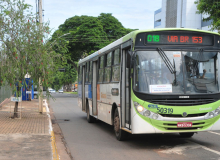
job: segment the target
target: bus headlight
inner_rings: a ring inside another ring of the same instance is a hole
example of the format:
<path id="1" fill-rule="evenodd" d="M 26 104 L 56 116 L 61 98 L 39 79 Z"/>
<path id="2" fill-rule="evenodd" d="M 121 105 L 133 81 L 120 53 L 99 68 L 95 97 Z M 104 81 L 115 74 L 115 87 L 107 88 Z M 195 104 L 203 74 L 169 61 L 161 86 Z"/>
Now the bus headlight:
<path id="1" fill-rule="evenodd" d="M 161 116 L 160 115 L 145 108 L 137 102 L 134 101 L 133 103 L 135 108 L 138 112 L 140 114 L 148 118 L 158 120 L 162 120 Z"/>
<path id="2" fill-rule="evenodd" d="M 158 114 L 154 114 L 152 117 L 153 119 L 157 119 L 159 117 Z"/>
<path id="3" fill-rule="evenodd" d="M 151 114 L 152 113 L 148 110 L 147 110 L 142 114 L 146 117 L 149 117 Z"/>
<path id="4" fill-rule="evenodd" d="M 136 109 L 139 113 L 143 111 L 144 111 L 144 107 L 139 104 L 140 103 L 134 102 L 134 105 Z"/>
<path id="5" fill-rule="evenodd" d="M 219 107 L 215 110 L 215 114 L 218 114 L 216 115 L 220 114 L 220 107 Z"/>
<path id="6" fill-rule="evenodd" d="M 144 107 L 140 105 L 138 106 L 136 107 L 138 108 L 136 108 L 139 113 L 143 111 L 144 109 Z"/>
<path id="7" fill-rule="evenodd" d="M 213 112 L 209 112 L 210 119 L 211 118 L 215 115 L 214 114 Z"/>
<path id="8" fill-rule="evenodd" d="M 220 107 L 218 107 L 218 108 L 210 112 L 209 112 L 205 115 L 205 119 L 209 119 L 219 115 L 220 113 Z"/>

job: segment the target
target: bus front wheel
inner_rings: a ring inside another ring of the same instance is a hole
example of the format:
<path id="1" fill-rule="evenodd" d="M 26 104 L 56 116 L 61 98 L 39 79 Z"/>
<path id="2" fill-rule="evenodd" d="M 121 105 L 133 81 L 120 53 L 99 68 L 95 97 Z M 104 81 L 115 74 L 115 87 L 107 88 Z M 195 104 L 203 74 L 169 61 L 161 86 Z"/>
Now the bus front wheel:
<path id="1" fill-rule="evenodd" d="M 128 133 L 120 129 L 120 120 L 119 116 L 118 109 L 116 109 L 114 115 L 114 129 L 116 137 L 117 140 L 122 141 L 126 139 L 128 135 Z"/>
<path id="2" fill-rule="evenodd" d="M 194 132 L 191 132 L 187 133 L 179 133 L 181 137 L 185 138 L 189 138 L 193 136 L 194 134 Z"/>

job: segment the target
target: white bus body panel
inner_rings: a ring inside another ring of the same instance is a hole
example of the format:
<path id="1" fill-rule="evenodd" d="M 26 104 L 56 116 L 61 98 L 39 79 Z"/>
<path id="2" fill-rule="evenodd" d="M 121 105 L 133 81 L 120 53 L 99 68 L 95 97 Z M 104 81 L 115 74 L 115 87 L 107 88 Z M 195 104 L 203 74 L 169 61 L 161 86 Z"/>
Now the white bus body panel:
<path id="1" fill-rule="evenodd" d="M 118 106 L 120 103 L 120 84 L 118 83 L 114 83 L 110 84 L 100 84 L 100 101 L 98 97 L 97 96 L 98 101 L 102 102 L 103 103 L 111 104 L 116 103 Z M 113 96 L 111 92 L 112 90 L 112 88 L 118 88 L 119 92 L 118 96 Z"/>
<path id="2" fill-rule="evenodd" d="M 220 118 L 217 122 L 212 125 L 211 130 L 220 130 Z"/>
<path id="3" fill-rule="evenodd" d="M 136 112 L 133 105 L 133 102 L 131 102 L 131 128 L 132 134 L 138 134 L 151 133 L 155 133 L 155 130 L 153 126 L 141 118 Z"/>
<path id="4" fill-rule="evenodd" d="M 98 119 L 99 119 L 111 125 L 112 125 L 112 118 L 111 114 L 112 110 L 112 104 L 115 103 L 118 107 L 120 104 L 120 93 L 117 95 L 119 96 L 113 96 L 111 92 L 112 90 L 112 88 L 118 88 L 119 92 L 120 91 L 120 83 L 113 83 L 109 84 L 97 84 L 101 86 L 96 88 L 101 90 L 97 90 L 97 97 L 98 115 Z"/>
<path id="5" fill-rule="evenodd" d="M 98 102 L 98 119 L 99 119 L 111 125 L 112 125 L 111 116 L 112 105 L 110 105 Z"/>
<path id="6" fill-rule="evenodd" d="M 107 93 L 106 94 L 106 89 L 108 86 L 108 84 L 100 84 L 100 102 L 105 103 L 106 103 Z"/>

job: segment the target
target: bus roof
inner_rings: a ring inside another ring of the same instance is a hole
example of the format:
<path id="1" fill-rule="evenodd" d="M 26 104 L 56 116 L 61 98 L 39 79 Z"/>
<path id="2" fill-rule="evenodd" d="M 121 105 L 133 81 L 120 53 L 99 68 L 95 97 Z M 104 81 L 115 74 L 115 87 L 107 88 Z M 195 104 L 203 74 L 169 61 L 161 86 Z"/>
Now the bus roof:
<path id="1" fill-rule="evenodd" d="M 137 30 L 133 31 L 121 38 L 115 41 L 101 49 L 88 56 L 81 60 L 79 60 L 78 64 L 80 65 L 82 63 L 86 62 L 86 61 L 94 58 L 111 49 L 112 48 L 113 48 L 123 43 L 124 42 L 128 41 L 129 39 L 133 39 L 133 40 L 135 39 L 137 34 L 140 33 L 147 32 L 164 31 L 189 31 L 200 32 L 212 34 L 220 35 L 219 33 L 208 31 L 196 29 L 186 28 L 160 28 L 156 29 L 141 30 Z M 132 42 L 135 43 L 135 41 Z"/>

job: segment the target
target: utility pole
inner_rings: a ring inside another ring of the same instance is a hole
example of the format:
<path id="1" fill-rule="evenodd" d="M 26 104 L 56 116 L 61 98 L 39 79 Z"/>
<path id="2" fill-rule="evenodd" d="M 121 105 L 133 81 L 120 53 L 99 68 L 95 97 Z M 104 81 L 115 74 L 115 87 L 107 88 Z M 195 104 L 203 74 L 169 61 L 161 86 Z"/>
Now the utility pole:
<path id="1" fill-rule="evenodd" d="M 43 111 L 43 87 L 41 82 L 41 78 L 39 78 L 39 91 L 40 89 L 39 98 L 39 113 L 42 113 Z M 38 26 L 40 26 L 39 29 L 42 30 L 42 22 L 43 24 L 42 19 L 42 13 L 43 15 L 42 10 L 42 0 L 38 0 L 38 4 L 39 2 L 38 6 L 39 20 L 40 25 Z M 43 33 L 42 31 L 41 34 Z"/>

